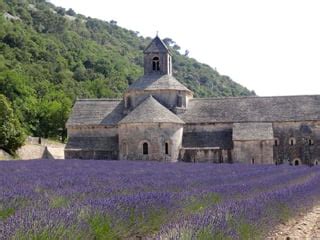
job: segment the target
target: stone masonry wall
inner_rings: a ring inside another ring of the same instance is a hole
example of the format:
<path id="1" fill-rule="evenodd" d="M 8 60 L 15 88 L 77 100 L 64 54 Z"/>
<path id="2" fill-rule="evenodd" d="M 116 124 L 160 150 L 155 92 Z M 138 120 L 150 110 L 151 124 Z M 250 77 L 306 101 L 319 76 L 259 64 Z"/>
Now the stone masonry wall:
<path id="1" fill-rule="evenodd" d="M 273 123 L 274 134 L 277 144 L 274 144 L 274 158 L 277 163 L 287 163 L 292 164 L 296 161 L 300 164 L 305 164 L 312 165 L 320 162 L 320 121 L 308 121 L 304 122 L 289 122 Z"/>
<path id="2" fill-rule="evenodd" d="M 186 92 L 182 91 L 180 92 L 182 93 L 178 93 L 178 91 L 172 90 L 153 90 L 152 92 L 150 91 L 138 91 L 126 93 L 124 97 L 126 106 L 127 106 L 127 100 L 130 95 L 131 101 L 131 108 L 135 108 L 138 105 L 150 95 L 151 95 L 158 101 L 163 105 L 169 109 L 173 109 L 177 106 L 177 102 L 178 94 L 182 96 L 181 101 L 182 99 L 182 106 L 186 108 L 188 104 L 188 100 L 190 97 Z"/>
<path id="3" fill-rule="evenodd" d="M 66 146 L 65 151 L 65 159 L 97 159 L 95 160 L 103 159 L 107 159 L 114 160 L 118 159 L 118 148 L 119 150 L 118 141 L 118 130 L 116 127 L 94 126 L 83 126 L 80 128 L 68 128 L 68 132 L 69 140 Z"/>
<path id="4" fill-rule="evenodd" d="M 121 124 L 119 127 L 119 141 L 120 149 L 119 160 L 146 160 L 167 161 L 174 162 L 178 160 L 179 149 L 180 149 L 182 140 L 183 128 L 182 124 L 158 123 L 151 124 Z M 143 143 L 148 143 L 148 154 L 143 154 Z M 167 141 L 169 148 L 169 154 L 165 154 L 165 144 Z"/>
<path id="5" fill-rule="evenodd" d="M 255 164 L 271 164 L 274 162 L 273 159 L 273 140 L 257 140 L 253 141 L 234 141 L 233 158 L 234 162 L 248 163 Z"/>

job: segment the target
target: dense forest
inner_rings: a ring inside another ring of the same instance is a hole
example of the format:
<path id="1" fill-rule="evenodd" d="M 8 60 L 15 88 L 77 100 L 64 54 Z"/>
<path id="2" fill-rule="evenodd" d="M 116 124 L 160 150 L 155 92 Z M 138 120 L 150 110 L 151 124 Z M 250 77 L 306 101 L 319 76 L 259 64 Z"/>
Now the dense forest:
<path id="1" fill-rule="evenodd" d="M 31 135 L 64 140 L 66 136 L 65 123 L 76 98 L 120 98 L 130 83 L 134 81 L 143 74 L 143 50 L 152 39 L 140 36 L 139 32 L 128 30 L 118 26 L 116 21 L 107 22 L 77 14 L 71 9 L 67 10 L 53 5 L 43 0 L 0 0 L 0 93 L 2 101 L 7 103 L 5 108 L 10 110 L 13 122 L 19 121 L 24 134 L 19 134 L 19 139 L 23 135 Z M 194 91 L 196 97 L 254 95 L 254 93 L 234 82 L 227 76 L 221 75 L 209 66 L 198 62 L 194 59 L 188 57 L 186 53 L 180 53 L 178 45 L 171 38 L 166 38 L 165 42 L 169 45 L 173 53 L 173 65 L 175 77 L 182 82 L 190 89 Z M 0 148 L 5 149 L 5 143 L 0 143 Z"/>

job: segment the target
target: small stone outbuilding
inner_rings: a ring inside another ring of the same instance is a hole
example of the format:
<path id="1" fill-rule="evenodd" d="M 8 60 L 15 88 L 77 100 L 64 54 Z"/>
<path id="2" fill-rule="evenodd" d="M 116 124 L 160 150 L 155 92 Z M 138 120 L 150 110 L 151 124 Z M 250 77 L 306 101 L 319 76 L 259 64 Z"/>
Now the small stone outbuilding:
<path id="1" fill-rule="evenodd" d="M 172 76 L 172 57 L 168 48 L 157 35 L 149 45 L 144 52 L 144 75 L 133 83 L 124 94 L 123 99 L 81 99 L 76 101 L 67 125 L 69 139 L 65 149 L 65 157 L 77 159 L 148 160 L 174 162 L 178 161 L 224 163 L 240 162 L 254 164 L 274 164 L 289 163 L 294 165 L 305 164 L 313 165 L 319 164 L 320 148 L 320 95 L 300 96 L 256 97 L 198 98 L 193 98 L 193 92 Z"/>

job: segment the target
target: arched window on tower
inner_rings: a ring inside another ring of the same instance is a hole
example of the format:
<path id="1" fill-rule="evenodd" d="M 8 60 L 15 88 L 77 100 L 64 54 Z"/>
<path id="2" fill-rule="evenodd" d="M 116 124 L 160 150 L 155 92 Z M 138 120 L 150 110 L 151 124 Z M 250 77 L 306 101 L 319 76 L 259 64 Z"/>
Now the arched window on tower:
<path id="1" fill-rule="evenodd" d="M 158 57 L 154 57 L 152 61 L 152 67 L 153 71 L 160 71 L 160 62 Z"/>

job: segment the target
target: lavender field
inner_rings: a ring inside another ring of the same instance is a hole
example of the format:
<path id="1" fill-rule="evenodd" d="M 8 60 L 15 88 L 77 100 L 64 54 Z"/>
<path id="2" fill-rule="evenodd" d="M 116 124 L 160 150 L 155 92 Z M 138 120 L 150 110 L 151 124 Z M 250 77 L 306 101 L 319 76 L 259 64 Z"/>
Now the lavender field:
<path id="1" fill-rule="evenodd" d="M 0 239 L 186 239 L 263 239 L 273 227 L 298 213 L 312 207 L 320 198 L 320 168 L 303 166 L 296 167 L 290 166 L 222 164 L 193 164 L 179 163 L 175 164 L 151 162 L 105 161 L 58 161 L 37 160 L 33 161 L 12 161 L 0 162 Z"/>

